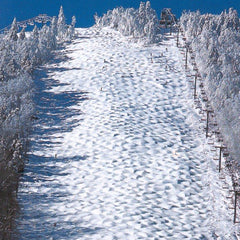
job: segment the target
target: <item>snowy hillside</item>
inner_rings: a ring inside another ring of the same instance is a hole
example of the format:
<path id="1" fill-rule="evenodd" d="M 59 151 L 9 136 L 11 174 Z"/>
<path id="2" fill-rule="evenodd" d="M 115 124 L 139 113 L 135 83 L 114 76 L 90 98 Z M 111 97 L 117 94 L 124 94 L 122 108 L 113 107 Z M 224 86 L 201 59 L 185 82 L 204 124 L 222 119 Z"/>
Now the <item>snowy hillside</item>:
<path id="1" fill-rule="evenodd" d="M 64 50 L 58 52 L 56 59 L 42 68 L 36 83 L 39 90 L 37 97 L 39 118 L 32 136 L 29 158 L 19 191 L 19 203 L 22 209 L 17 230 L 22 239 L 137 239 L 217 239 L 217 236 L 227 240 L 233 239 L 238 226 L 232 223 L 232 211 L 227 210 L 232 201 L 226 198 L 228 193 L 221 186 L 232 183 L 227 179 L 219 180 L 216 163 L 212 159 L 218 152 L 211 152 L 205 138 L 204 125 L 199 123 L 200 117 L 194 109 L 193 97 L 183 65 L 182 56 L 176 45 L 176 37 L 166 35 L 162 43 L 146 46 L 141 43 L 129 42 L 128 38 L 109 28 L 94 27 L 89 29 L 78 29 L 78 38 Z"/>
<path id="2" fill-rule="evenodd" d="M 69 239 L 73 240 L 98 239 L 152 239 L 239 240 L 239 224 L 232 221 L 240 221 L 239 196 L 235 197 L 239 179 L 238 158 L 240 151 L 240 119 L 239 115 L 240 99 L 240 47 L 240 22 L 236 12 L 232 9 L 219 15 L 184 12 L 179 23 L 181 35 L 176 26 L 162 30 L 171 24 L 158 19 L 156 11 L 151 8 L 150 2 L 140 4 L 138 9 L 120 7 L 109 11 L 101 17 L 95 15 L 96 25 L 90 28 L 75 30 L 75 16 L 70 25 L 66 24 L 62 6 L 57 17 L 50 17 L 51 22 L 39 28 L 35 26 L 31 32 L 25 33 L 25 26 L 19 31 L 19 23 L 14 20 L 7 34 L 0 34 L 0 185 L 2 196 L 0 200 L 0 239 Z M 22 171 L 19 187 L 16 180 L 12 189 L 12 178 L 16 179 Z M 29 161 L 22 160 L 25 153 Z"/>

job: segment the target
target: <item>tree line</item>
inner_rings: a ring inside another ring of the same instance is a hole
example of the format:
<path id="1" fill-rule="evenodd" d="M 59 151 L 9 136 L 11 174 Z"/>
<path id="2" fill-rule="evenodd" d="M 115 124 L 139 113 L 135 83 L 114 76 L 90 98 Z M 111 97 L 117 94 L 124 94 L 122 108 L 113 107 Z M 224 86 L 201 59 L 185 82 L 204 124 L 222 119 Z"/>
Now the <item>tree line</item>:
<path id="1" fill-rule="evenodd" d="M 8 187 L 11 182 L 11 176 L 14 176 L 17 172 L 22 170 L 24 162 L 23 156 L 27 148 L 27 142 L 28 136 L 32 123 L 32 117 L 34 113 L 33 92 L 34 87 L 33 80 L 33 70 L 37 67 L 51 59 L 53 55 L 53 51 L 57 49 L 61 44 L 72 40 L 75 34 L 74 30 L 76 22 L 76 19 L 73 15 L 71 24 L 67 26 L 65 18 L 62 6 L 57 17 L 53 17 L 50 26 L 45 25 L 39 28 L 36 25 L 31 32 L 27 32 L 24 26 L 19 33 L 16 19 L 13 20 L 10 30 L 5 34 L 0 35 L 0 112 L 0 190 Z"/>
<path id="2" fill-rule="evenodd" d="M 159 42 L 160 38 L 160 27 L 158 18 L 155 10 L 151 8 L 150 1 L 145 2 L 147 3 L 141 2 L 138 9 L 130 8 L 124 9 L 126 8 L 121 7 L 110 10 L 105 14 L 101 17 L 95 15 L 95 20 L 96 26 L 101 28 L 107 26 L 113 28 L 121 33 L 126 36 L 131 36 L 135 39 L 140 39 L 140 41 L 145 41 L 146 43 L 150 43 Z"/>
<path id="3" fill-rule="evenodd" d="M 220 15 L 206 14 L 201 15 L 199 11 L 195 12 L 187 12 L 183 13 L 180 19 L 180 25 L 186 36 L 188 44 L 191 46 L 195 53 L 195 59 L 202 77 L 205 82 L 205 88 L 213 108 L 217 116 L 218 122 L 227 144 L 234 158 L 238 159 L 240 152 L 240 117 L 239 113 L 240 105 L 240 20 L 237 11 L 231 8 L 227 11 L 223 11 Z"/>

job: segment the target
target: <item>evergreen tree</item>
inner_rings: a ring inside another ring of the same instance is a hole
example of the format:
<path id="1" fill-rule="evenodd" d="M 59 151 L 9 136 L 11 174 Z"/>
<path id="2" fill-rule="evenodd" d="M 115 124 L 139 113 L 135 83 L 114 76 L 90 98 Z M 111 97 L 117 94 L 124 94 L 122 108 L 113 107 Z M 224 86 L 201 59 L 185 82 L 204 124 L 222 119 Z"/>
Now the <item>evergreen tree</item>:
<path id="1" fill-rule="evenodd" d="M 74 16 L 73 15 L 71 25 L 74 29 L 75 28 L 76 22 L 76 17 Z"/>
<path id="2" fill-rule="evenodd" d="M 11 27 L 8 34 L 8 39 L 10 40 L 17 41 L 18 38 L 17 33 L 18 30 L 16 18 L 14 18 L 13 23 L 12 21 Z"/>
<path id="3" fill-rule="evenodd" d="M 31 65 L 34 66 L 35 66 L 41 63 L 41 54 L 39 48 L 39 32 L 37 26 L 35 25 L 30 38 L 28 41 L 29 45 L 29 54 L 31 61 Z"/>
<path id="4" fill-rule="evenodd" d="M 49 44 L 51 45 L 51 49 L 56 49 L 57 43 L 57 31 L 58 33 L 57 24 L 57 18 L 54 16 L 52 19 L 49 31 L 50 31 L 49 36 L 50 34 L 50 42 Z"/>
<path id="5" fill-rule="evenodd" d="M 57 30 L 58 22 L 57 24 L 58 21 L 56 17 L 54 16 L 52 19 L 50 27 L 51 27 L 51 31 L 54 36 L 56 37 L 57 36 L 58 28 Z"/>
<path id="6" fill-rule="evenodd" d="M 96 25 L 100 27 L 109 26 L 119 31 L 124 35 L 128 35 L 140 38 L 146 42 L 150 43 L 159 41 L 159 37 L 160 31 L 159 24 L 156 12 L 151 8 L 149 1 L 145 3 L 141 2 L 139 8 L 140 9 L 135 9 L 131 8 L 125 9 L 121 7 L 109 11 L 100 18 L 96 17 Z"/>
<path id="7" fill-rule="evenodd" d="M 65 37 L 66 37 L 67 27 L 65 20 L 64 11 L 63 13 L 63 8 L 61 5 L 59 12 L 57 24 L 57 28 L 58 36 L 59 41 L 64 41 Z"/>
<path id="8" fill-rule="evenodd" d="M 35 24 L 33 31 L 32 30 L 32 35 L 35 40 L 38 40 L 39 36 L 39 32 L 37 27 Z"/>
<path id="9" fill-rule="evenodd" d="M 19 39 L 22 40 L 24 40 L 26 36 L 25 35 L 25 27 L 23 27 L 19 35 Z"/>
<path id="10" fill-rule="evenodd" d="M 76 17 L 74 16 L 73 15 L 71 25 L 69 25 L 67 29 L 67 33 L 66 40 L 70 41 L 71 40 L 72 40 L 75 35 L 75 31 Z"/>

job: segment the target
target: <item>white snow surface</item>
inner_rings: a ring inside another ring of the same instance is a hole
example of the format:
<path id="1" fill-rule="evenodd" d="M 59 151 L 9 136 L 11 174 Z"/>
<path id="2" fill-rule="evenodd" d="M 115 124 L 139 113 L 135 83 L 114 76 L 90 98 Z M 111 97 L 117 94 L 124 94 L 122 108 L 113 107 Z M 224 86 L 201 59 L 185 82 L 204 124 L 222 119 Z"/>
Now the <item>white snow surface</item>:
<path id="1" fill-rule="evenodd" d="M 232 224 L 233 210 L 228 209 L 232 201 L 227 199 L 228 193 L 221 185 L 231 182 L 220 180 L 216 162 L 211 159 L 218 153 L 211 151 L 205 138 L 204 125 L 199 121 L 201 117 L 194 108 L 193 97 L 183 65 L 182 56 L 177 47 L 175 37 L 169 36 L 159 44 L 145 46 L 134 42 L 113 30 L 106 28 L 101 30 L 94 28 L 78 29 L 78 38 L 58 53 L 59 57 L 39 71 L 37 102 L 40 120 L 36 122 L 32 137 L 28 163 L 20 186 L 18 195 L 21 211 L 17 226 L 21 239 L 177 239 L 235 239 L 234 234 L 238 226 Z"/>

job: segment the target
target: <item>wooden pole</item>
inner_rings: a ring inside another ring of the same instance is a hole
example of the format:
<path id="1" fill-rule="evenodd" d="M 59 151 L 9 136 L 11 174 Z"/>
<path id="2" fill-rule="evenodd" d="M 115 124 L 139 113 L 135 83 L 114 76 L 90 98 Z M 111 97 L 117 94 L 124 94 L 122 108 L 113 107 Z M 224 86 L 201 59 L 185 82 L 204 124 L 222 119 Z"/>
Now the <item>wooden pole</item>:
<path id="1" fill-rule="evenodd" d="M 219 148 L 220 152 L 219 150 L 219 173 L 221 171 L 221 167 L 222 153 L 223 149 L 227 148 L 223 146 L 220 146 L 216 148 Z"/>
<path id="2" fill-rule="evenodd" d="M 222 151 L 222 147 L 220 147 L 219 160 L 219 173 L 221 170 L 221 159 Z"/>
<path id="3" fill-rule="evenodd" d="M 207 116 L 206 127 L 206 138 L 208 138 L 209 126 L 209 114 L 213 112 L 212 110 L 203 110 L 207 112 Z"/>
<path id="4" fill-rule="evenodd" d="M 208 138 L 208 127 L 209 123 L 208 125 L 209 121 L 209 111 L 207 111 L 207 116 L 206 129 L 206 138 Z"/>
<path id="5" fill-rule="evenodd" d="M 178 26 L 177 39 L 177 47 L 179 47 L 179 33 L 180 31 Z"/>
<path id="6" fill-rule="evenodd" d="M 197 72 L 195 75 L 194 89 L 194 98 L 195 100 L 197 96 L 196 92 L 197 84 Z"/>
<path id="7" fill-rule="evenodd" d="M 239 193 L 238 191 L 235 191 L 234 207 L 234 223 L 238 222 L 236 221 L 237 215 L 237 197 Z"/>
<path id="8" fill-rule="evenodd" d="M 187 64 L 188 56 L 188 46 L 186 46 L 186 50 L 185 63 L 185 68 L 187 68 Z"/>

